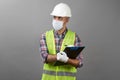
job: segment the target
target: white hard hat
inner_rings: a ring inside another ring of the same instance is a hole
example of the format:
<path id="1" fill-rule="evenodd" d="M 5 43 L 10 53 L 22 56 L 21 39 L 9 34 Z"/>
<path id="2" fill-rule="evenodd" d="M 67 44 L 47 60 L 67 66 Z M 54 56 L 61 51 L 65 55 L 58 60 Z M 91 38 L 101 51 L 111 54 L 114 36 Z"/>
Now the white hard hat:
<path id="1" fill-rule="evenodd" d="M 56 16 L 67 17 L 71 17 L 72 15 L 71 14 L 71 10 L 69 6 L 67 4 L 63 3 L 60 3 L 56 5 L 53 10 L 51 14 L 51 15 Z"/>

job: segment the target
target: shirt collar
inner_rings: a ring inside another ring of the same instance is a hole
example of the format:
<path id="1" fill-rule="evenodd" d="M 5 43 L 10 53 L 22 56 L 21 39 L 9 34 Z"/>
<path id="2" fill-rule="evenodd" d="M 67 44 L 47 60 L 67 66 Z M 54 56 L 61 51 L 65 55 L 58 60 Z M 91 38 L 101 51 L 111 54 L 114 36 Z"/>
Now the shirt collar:
<path id="1" fill-rule="evenodd" d="M 67 28 L 62 34 L 58 34 L 57 31 L 54 30 L 54 32 L 55 36 L 59 36 L 60 38 L 60 36 L 63 37 L 64 37 L 68 30 Z"/>

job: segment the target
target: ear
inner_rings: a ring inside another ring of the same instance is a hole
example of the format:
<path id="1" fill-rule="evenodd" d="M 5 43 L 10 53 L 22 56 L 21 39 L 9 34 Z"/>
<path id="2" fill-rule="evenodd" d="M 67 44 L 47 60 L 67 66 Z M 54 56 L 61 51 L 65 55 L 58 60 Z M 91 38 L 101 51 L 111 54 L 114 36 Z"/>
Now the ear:
<path id="1" fill-rule="evenodd" d="M 66 19 L 67 24 L 68 23 L 70 18 L 68 16 Z"/>

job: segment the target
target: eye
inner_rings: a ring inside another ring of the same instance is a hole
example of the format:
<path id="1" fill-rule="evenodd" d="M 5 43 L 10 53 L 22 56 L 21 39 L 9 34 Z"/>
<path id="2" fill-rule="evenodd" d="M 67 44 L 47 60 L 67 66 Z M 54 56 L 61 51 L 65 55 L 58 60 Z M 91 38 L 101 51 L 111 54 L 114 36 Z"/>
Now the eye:
<path id="1" fill-rule="evenodd" d="M 57 16 L 53 16 L 54 20 L 56 17 Z"/>
<path id="2" fill-rule="evenodd" d="M 58 17 L 59 20 L 62 20 L 62 17 Z"/>
<path id="3" fill-rule="evenodd" d="M 61 19 L 61 17 L 58 17 L 58 19 Z"/>

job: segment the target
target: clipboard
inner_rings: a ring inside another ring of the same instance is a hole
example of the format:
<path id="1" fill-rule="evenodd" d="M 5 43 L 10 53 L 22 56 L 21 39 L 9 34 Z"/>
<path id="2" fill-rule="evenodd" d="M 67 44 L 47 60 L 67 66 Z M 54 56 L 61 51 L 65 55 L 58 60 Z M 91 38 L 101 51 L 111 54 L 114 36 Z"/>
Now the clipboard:
<path id="1" fill-rule="evenodd" d="M 76 47 L 72 46 L 74 47 L 66 47 L 64 50 L 64 51 L 67 55 L 68 57 L 72 59 L 76 59 L 77 56 L 80 55 L 80 54 L 85 47 L 86 46 Z M 56 61 L 54 64 L 54 66 L 66 65 L 68 63 L 59 62 L 61 61 Z"/>

